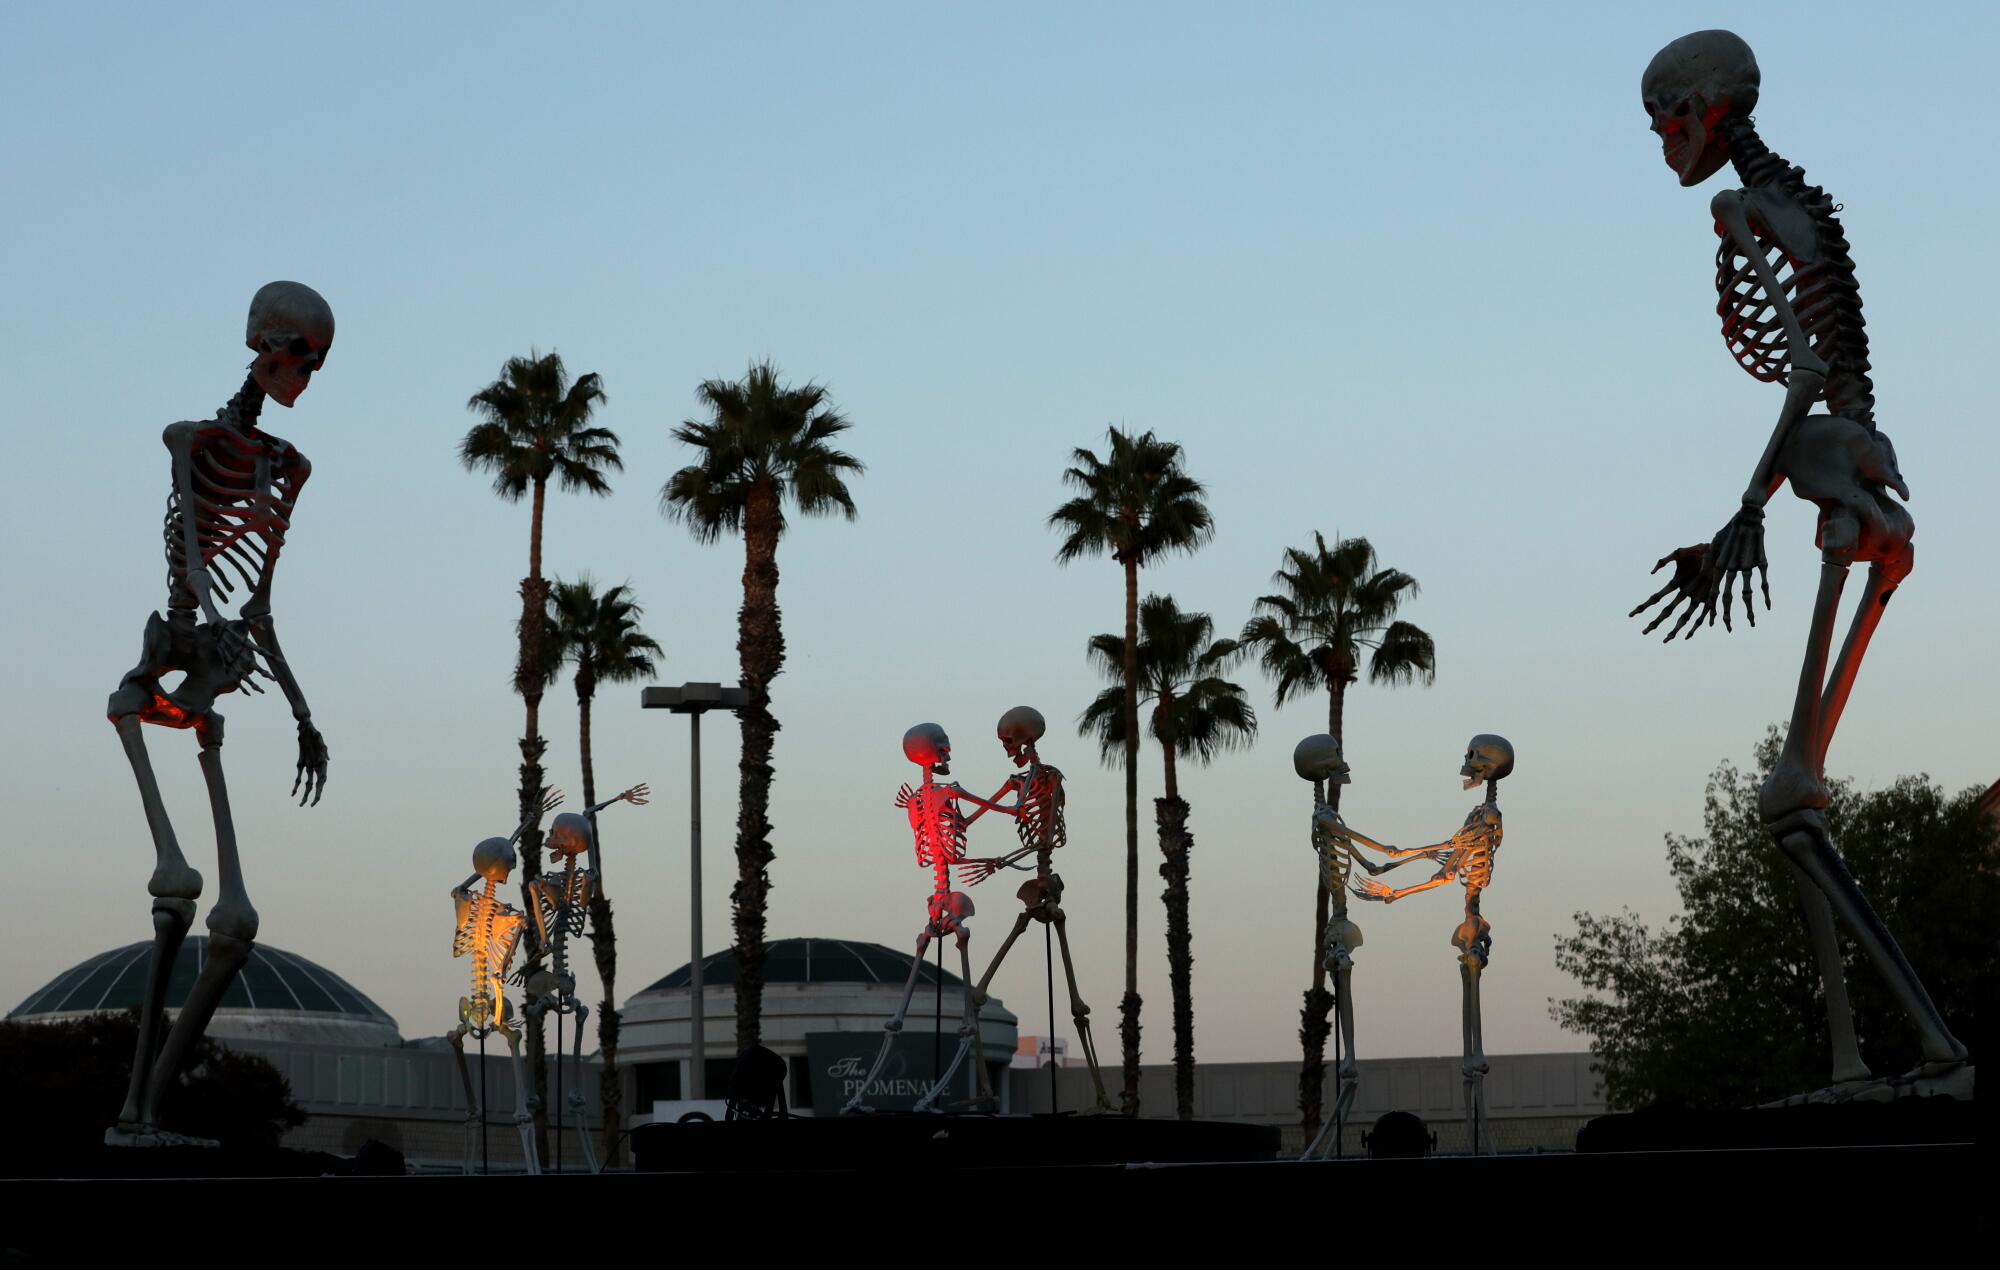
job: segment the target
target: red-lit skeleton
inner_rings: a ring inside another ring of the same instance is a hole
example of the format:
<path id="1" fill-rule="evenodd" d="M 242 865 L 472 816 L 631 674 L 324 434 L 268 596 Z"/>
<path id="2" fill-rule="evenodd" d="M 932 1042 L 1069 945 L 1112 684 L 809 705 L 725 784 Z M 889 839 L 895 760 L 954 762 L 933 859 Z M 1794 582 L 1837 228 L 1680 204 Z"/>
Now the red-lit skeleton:
<path id="1" fill-rule="evenodd" d="M 171 424 L 163 434 L 173 473 L 164 526 L 168 592 L 167 615 L 153 614 L 146 625 L 140 658 L 111 695 L 106 706 L 134 772 L 157 857 L 150 884 L 154 939 L 130 1085 L 116 1124 L 104 1134 L 108 1145 L 145 1146 L 195 1142 L 158 1128 L 159 1093 L 172 1081 L 250 953 L 259 923 L 244 883 L 221 760 L 223 717 L 212 708 L 216 697 L 244 687 L 260 692 L 257 676 L 279 684 L 297 721 L 298 755 L 293 793 L 316 804 L 325 785 L 329 753 L 278 641 L 270 601 L 274 572 L 311 465 L 296 448 L 257 426 L 265 399 L 290 408 L 324 362 L 334 335 L 334 318 L 324 299 L 303 284 L 275 281 L 259 290 L 250 305 L 245 342 L 257 355 L 242 387 L 212 420 Z M 143 735 L 143 723 L 194 730 L 215 825 L 221 894 L 208 916 L 208 957 L 163 1043 L 159 1040 L 164 998 L 203 883 L 182 853 L 161 797 Z M 240 589 L 245 593 L 238 618 L 226 620 L 218 606 Z M 184 678 L 169 690 L 161 679 L 178 671 Z"/>
<path id="2" fill-rule="evenodd" d="M 469 1035 L 479 1041 L 497 1031 L 505 1038 L 513 1064 L 516 1100 L 515 1121 L 520 1135 L 528 1173 L 539 1173 L 526 1075 L 520 1052 L 520 1038 L 506 994 L 509 969 L 518 948 L 527 914 L 499 899 L 496 888 L 505 884 L 516 864 L 515 842 L 563 799 L 559 791 L 550 790 L 541 808 L 508 838 L 483 839 L 473 850 L 474 874 L 452 890 L 455 918 L 452 956 L 470 958 L 470 992 L 458 1001 L 458 1024 L 447 1036 L 461 1078 L 467 1108 L 464 1172 L 471 1173 L 474 1133 L 484 1113 L 465 1058 L 464 1039 Z"/>
<path id="3" fill-rule="evenodd" d="M 917 1105 L 918 1110 L 931 1110 L 942 1096 L 961 1061 L 978 1040 L 977 1008 L 971 979 L 966 921 L 975 910 L 970 896 L 950 888 L 950 869 L 965 860 L 967 819 L 957 803 L 962 799 L 988 805 L 956 784 L 938 785 L 933 776 L 949 774 L 950 741 L 940 726 L 926 723 L 910 728 L 903 739 L 904 755 L 922 768 L 922 780 L 916 790 L 903 784 L 894 803 L 907 811 L 919 866 L 932 870 L 934 888 L 928 900 L 928 921 L 917 937 L 916 950 L 898 1009 L 886 1025 L 882 1045 L 868 1072 L 842 1111 L 863 1109 L 865 1096 L 892 1052 L 894 1040 L 903 1028 L 927 950 L 934 939 L 954 938 L 959 954 L 964 991 L 959 1056 Z M 984 1061 L 975 1061 L 976 1103 L 992 1102 Z"/>
<path id="4" fill-rule="evenodd" d="M 1033 921 L 1052 927 L 1060 947 L 1074 1023 L 1093 1083 L 1097 1111 L 1110 1111 L 1089 1026 L 1089 1007 L 1080 996 L 1066 931 L 1066 915 L 1060 903 L 1065 887 L 1060 876 L 1052 871 L 1052 851 L 1067 845 L 1063 773 L 1040 760 L 1035 746 L 1047 730 L 1043 716 L 1031 707 L 1021 706 L 1008 710 L 999 721 L 997 734 L 1009 759 L 1020 769 L 967 822 L 975 821 L 990 808 L 1013 816 L 1020 847 L 1003 857 L 965 861 L 960 866 L 962 880 L 977 885 L 1002 869 L 1024 869 L 1023 860 L 1033 855 L 1035 876 L 1016 890 L 1025 907 L 977 985 L 973 1001 L 983 1007 L 992 979 L 1017 940 Z M 998 804 L 1011 791 L 1014 796 L 1011 806 Z"/>
<path id="5" fill-rule="evenodd" d="M 1833 199 L 1765 145 L 1752 123 L 1761 77 L 1750 47 L 1729 31 L 1710 30 L 1682 37 L 1658 52 L 1642 78 L 1643 105 L 1682 186 L 1693 187 L 1731 164 L 1745 188 L 1722 191 L 1709 203 L 1718 237 L 1716 284 L 1723 336 L 1732 355 L 1755 379 L 1786 385 L 1785 403 L 1735 515 L 1710 542 L 1673 551 L 1654 567 L 1675 566 L 1671 580 L 1631 612 L 1636 615 L 1665 600 L 1648 633 L 1679 611 L 1666 639 L 1712 626 L 1719 608 L 1729 630 L 1732 592 L 1740 582 L 1747 617 L 1754 622 L 1751 574 L 1758 574 L 1769 607 L 1763 507 L 1784 483 L 1816 507 L 1822 567 L 1794 709 L 1780 758 L 1760 792 L 1760 812 L 1797 883 L 1829 1009 L 1834 1084 L 1816 1096 L 1834 1100 L 1925 1092 L 1970 1097 L 1974 1075 L 1965 1048 L 1950 1032 L 1917 975 L 1849 872 L 1825 821 L 1824 759 L 1868 646 L 1892 594 L 1912 569 L 1914 520 L 1894 497 L 1909 498 L 1891 443 L 1876 427 L 1868 346 L 1853 263 Z M 1860 1057 L 1845 989 L 1835 918 L 1847 928 L 1917 1032 L 1924 1063 L 1898 1080 L 1876 1081 Z M 1828 666 L 1833 629 L 1848 570 L 1857 561 L 1870 565 L 1866 588 L 1837 658 Z"/>

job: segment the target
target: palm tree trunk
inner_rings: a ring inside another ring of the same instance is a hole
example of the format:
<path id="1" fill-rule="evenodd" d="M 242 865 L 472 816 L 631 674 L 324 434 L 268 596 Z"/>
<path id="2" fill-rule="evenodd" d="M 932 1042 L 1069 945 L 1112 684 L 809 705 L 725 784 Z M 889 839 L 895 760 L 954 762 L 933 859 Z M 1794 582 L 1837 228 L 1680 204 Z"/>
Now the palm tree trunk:
<path id="1" fill-rule="evenodd" d="M 1124 559 L 1125 609 L 1123 664 L 1124 688 L 1126 875 L 1125 902 L 1125 952 L 1126 990 L 1120 1004 L 1123 1063 L 1121 1113 L 1135 1118 L 1139 1112 L 1141 1000 L 1138 990 L 1138 768 L 1139 739 L 1138 716 L 1138 562 L 1135 556 Z"/>
<path id="2" fill-rule="evenodd" d="M 1176 795 L 1156 799 L 1156 814 L 1163 859 L 1159 873 L 1166 883 L 1162 898 L 1165 905 L 1174 1037 L 1173 1060 L 1175 1075 L 1176 1115 L 1183 1120 L 1194 1119 L 1194 1068 L 1191 981 L 1192 956 L 1189 905 L 1189 886 L 1192 839 L 1187 826 L 1190 806 Z"/>
<path id="3" fill-rule="evenodd" d="M 736 850 L 738 878 L 731 892 L 736 964 L 736 1037 L 738 1053 L 760 1044 L 762 995 L 766 957 L 764 935 L 770 883 L 768 869 L 774 857 L 768 817 L 774 735 L 780 727 L 768 708 L 770 684 L 783 667 L 784 645 L 776 594 L 779 578 L 775 555 L 781 524 L 777 491 L 766 484 L 752 488 L 746 503 L 744 526 L 746 561 L 743 577 L 744 601 L 739 616 L 739 664 L 747 701 L 741 712 L 740 804 Z"/>
<path id="4" fill-rule="evenodd" d="M 603 989 L 598 1011 L 598 1031 L 600 1050 L 600 1081 L 601 1131 L 607 1168 L 621 1163 L 622 1085 L 616 1059 L 621 1022 L 615 999 L 616 950 L 612 908 L 604 890 L 601 829 L 592 815 L 593 865 L 598 875 L 588 906 L 593 958 Z M 591 713 L 595 684 L 585 669 L 578 669 L 579 747 L 585 806 L 594 805 L 594 767 L 592 755 Z"/>
<path id="5" fill-rule="evenodd" d="M 546 618 L 546 586 L 541 570 L 546 481 L 536 480 L 533 491 L 529 575 L 521 584 L 522 611 L 515 685 L 525 704 L 525 731 L 520 743 L 519 796 L 521 822 L 535 821 L 519 840 L 523 910 L 534 905 L 527 887 L 540 877 L 543 836 L 537 815 L 543 796 L 544 771 L 541 762 L 547 745 L 539 733 L 539 709 L 544 687 L 539 671 Z M 538 1152 L 548 1155 L 547 1112 L 538 1094 L 547 1087 L 547 1057 L 543 1015 L 533 1014 L 527 1018 L 526 1034 L 531 1090 L 535 1096 L 534 1129 Z M 534 929 L 531 923 L 524 930 L 531 954 L 537 950 Z"/>
<path id="6" fill-rule="evenodd" d="M 1315 891 L 1312 986 L 1304 995 L 1299 1036 L 1302 1044 L 1303 1060 L 1298 1091 L 1304 1138 L 1309 1144 L 1319 1131 L 1323 1118 L 1323 1086 L 1325 1046 L 1330 1032 L 1333 998 L 1326 988 L 1325 937 L 1331 902 L 1322 872 Z M 1329 733 L 1339 742 L 1342 728 L 1345 682 L 1336 677 L 1329 686 Z M 1338 810 L 1340 784 L 1330 783 L 1325 796 L 1330 806 Z"/>

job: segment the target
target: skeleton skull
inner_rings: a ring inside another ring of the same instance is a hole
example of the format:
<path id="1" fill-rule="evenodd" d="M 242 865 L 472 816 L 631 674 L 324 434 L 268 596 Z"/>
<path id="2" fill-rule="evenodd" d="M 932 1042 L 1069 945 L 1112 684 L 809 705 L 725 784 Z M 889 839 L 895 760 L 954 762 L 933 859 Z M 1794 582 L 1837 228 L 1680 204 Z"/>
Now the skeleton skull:
<path id="1" fill-rule="evenodd" d="M 1339 784 L 1351 783 L 1350 770 L 1344 758 L 1339 742 L 1329 734 L 1322 733 L 1307 737 L 1295 747 L 1294 756 L 1295 771 L 1302 779 Z"/>
<path id="2" fill-rule="evenodd" d="M 589 850 L 592 844 L 592 831 L 588 818 L 572 811 L 555 816 L 546 839 L 546 845 L 553 858 L 577 857 Z"/>
<path id="3" fill-rule="evenodd" d="M 335 321 L 327 302 L 313 289 L 297 282 L 280 281 L 267 284 L 257 292 L 251 304 L 247 322 L 246 345 L 258 354 L 251 367 L 254 377 L 267 396 L 289 409 L 309 384 L 311 375 L 323 365 L 334 337 Z"/>
<path id="4" fill-rule="evenodd" d="M 1730 157 L 1717 125 L 1732 114 L 1746 115 L 1756 106 L 1761 77 L 1752 50 L 1739 36 L 1724 30 L 1704 30 L 1679 38 L 1657 53 L 1642 76 L 1642 98 L 1654 132 L 1660 136 L 1667 165 L 1675 170 L 1683 187 L 1696 186 L 1719 170 Z"/>
<path id="5" fill-rule="evenodd" d="M 473 850 L 473 865 L 475 872 L 480 878 L 496 883 L 505 883 L 516 864 L 516 854 L 512 845 L 507 839 L 495 837 L 481 841 Z"/>
<path id="6" fill-rule="evenodd" d="M 942 727 L 933 723 L 921 723 L 907 730 L 903 739 L 903 750 L 907 758 L 914 763 L 932 768 L 937 774 L 949 774 L 950 742 Z"/>
<path id="7" fill-rule="evenodd" d="M 1009 758 L 1019 765 L 1034 759 L 1034 745 L 1046 734 L 1046 722 L 1040 711 L 1028 706 L 1017 706 L 1007 711 L 999 720 L 997 734 Z"/>
<path id="8" fill-rule="evenodd" d="M 1460 775 L 1464 780 L 1464 788 L 1470 789 L 1484 782 L 1502 779 L 1511 773 L 1514 763 L 1514 749 L 1505 738 L 1492 734 L 1478 734 L 1469 741 Z"/>

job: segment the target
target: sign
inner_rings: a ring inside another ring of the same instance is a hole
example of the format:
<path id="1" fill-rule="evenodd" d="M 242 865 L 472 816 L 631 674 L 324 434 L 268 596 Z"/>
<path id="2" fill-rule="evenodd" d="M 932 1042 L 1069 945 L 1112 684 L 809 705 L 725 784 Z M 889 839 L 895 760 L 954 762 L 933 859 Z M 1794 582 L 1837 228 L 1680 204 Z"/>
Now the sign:
<path id="1" fill-rule="evenodd" d="M 852 1098 L 873 1065 L 885 1034 L 881 1031 L 809 1033 L 806 1038 L 815 1115 L 835 1116 Z M 947 1067 L 958 1050 L 959 1037 L 946 1035 L 940 1048 L 932 1033 L 910 1034 L 906 1032 L 893 1035 L 890 1053 L 863 1097 L 863 1103 L 875 1111 L 910 1110 L 933 1088 L 939 1056 Z M 970 1053 L 953 1080 L 960 1087 L 948 1101 L 974 1097 L 976 1076 L 971 1066 L 979 1055 Z"/>

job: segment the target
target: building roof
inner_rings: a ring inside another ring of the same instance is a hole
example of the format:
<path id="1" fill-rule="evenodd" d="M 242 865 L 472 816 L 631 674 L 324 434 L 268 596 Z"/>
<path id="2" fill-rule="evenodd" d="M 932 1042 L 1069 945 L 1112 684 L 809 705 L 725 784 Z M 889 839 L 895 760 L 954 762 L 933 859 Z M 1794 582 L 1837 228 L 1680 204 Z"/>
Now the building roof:
<path id="1" fill-rule="evenodd" d="M 773 983 L 879 983 L 900 987 L 909 976 L 913 952 L 866 942 L 815 937 L 781 939 L 767 942 L 766 982 Z M 726 950 L 703 958 L 704 988 L 734 983 L 737 968 L 733 950 Z M 920 985 L 942 984 L 946 987 L 962 987 L 962 979 L 946 970 L 941 973 L 933 961 L 926 960 L 919 972 Z M 685 964 L 646 988 L 647 992 L 687 988 L 691 975 L 690 966 Z"/>
<path id="2" fill-rule="evenodd" d="M 340 976 L 299 955 L 258 943 L 218 1006 L 220 1011 L 291 1012 L 340 1016 L 395 1029 L 394 1019 Z M 70 968 L 33 993 L 6 1017 L 13 1018 L 134 1009 L 141 1006 L 153 942 L 143 941 L 101 953 Z M 167 987 L 165 1005 L 172 1010 L 182 1007 L 206 959 L 209 940 L 204 935 L 186 938 Z"/>

